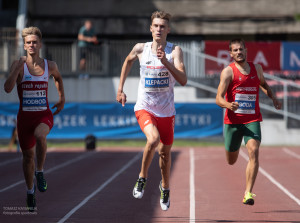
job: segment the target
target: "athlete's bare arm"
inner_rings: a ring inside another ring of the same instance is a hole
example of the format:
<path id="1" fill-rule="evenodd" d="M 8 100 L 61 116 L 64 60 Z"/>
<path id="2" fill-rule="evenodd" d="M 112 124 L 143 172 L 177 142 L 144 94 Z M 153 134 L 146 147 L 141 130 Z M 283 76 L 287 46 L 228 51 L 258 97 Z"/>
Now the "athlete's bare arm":
<path id="1" fill-rule="evenodd" d="M 133 64 L 142 54 L 144 46 L 144 43 L 137 43 L 133 48 L 132 50 L 126 58 L 123 64 L 121 72 L 119 85 L 117 93 L 116 100 L 124 106 L 126 101 L 126 95 L 123 91 L 124 84 L 127 77 L 131 69 Z"/>
<path id="2" fill-rule="evenodd" d="M 281 103 L 276 97 L 273 93 L 267 82 L 266 82 L 263 74 L 263 70 L 261 65 L 259 64 L 255 64 L 255 67 L 257 71 L 258 77 L 260 80 L 260 88 L 267 96 L 273 100 L 273 104 L 276 109 L 281 109 L 282 105 Z"/>
<path id="3" fill-rule="evenodd" d="M 49 74 L 52 75 L 55 82 L 55 86 L 56 86 L 58 92 L 59 98 L 58 102 L 51 108 L 56 108 L 56 111 L 52 114 L 54 115 L 58 114 L 64 107 L 65 101 L 64 89 L 63 82 L 62 78 L 57 65 L 54 61 L 48 61 Z"/>
<path id="4" fill-rule="evenodd" d="M 228 66 L 222 70 L 220 77 L 220 81 L 216 97 L 216 104 L 223 108 L 225 108 L 229 109 L 233 111 L 237 110 L 238 106 L 238 102 L 227 102 L 224 98 L 227 91 L 228 87 L 231 82 L 233 78 L 233 72 L 231 67 Z"/>
<path id="5" fill-rule="evenodd" d="M 10 93 L 13 89 L 15 85 L 20 79 L 23 70 L 24 64 L 26 61 L 26 56 L 21 56 L 19 60 L 15 60 L 12 64 L 11 66 L 9 75 L 6 81 L 5 80 L 4 89 L 7 93 Z"/>
<path id="6" fill-rule="evenodd" d="M 157 56 L 161 61 L 164 66 L 169 70 L 177 82 L 181 84 L 183 87 L 187 82 L 187 78 L 183 61 L 183 54 L 181 49 L 179 46 L 175 46 L 173 52 L 172 50 L 172 55 L 174 63 L 174 65 L 167 60 L 164 50 L 163 51 L 162 46 L 160 46 L 157 51 Z"/>

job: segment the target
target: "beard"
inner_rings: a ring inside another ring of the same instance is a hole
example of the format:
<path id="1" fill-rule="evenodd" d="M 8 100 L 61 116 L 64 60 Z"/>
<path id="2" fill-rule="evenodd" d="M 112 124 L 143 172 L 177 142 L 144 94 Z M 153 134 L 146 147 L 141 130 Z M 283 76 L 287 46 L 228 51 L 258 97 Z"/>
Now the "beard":
<path id="1" fill-rule="evenodd" d="M 239 57 L 241 58 L 236 58 L 236 60 L 235 61 L 239 63 L 241 63 L 245 62 L 246 58 L 244 57 Z"/>

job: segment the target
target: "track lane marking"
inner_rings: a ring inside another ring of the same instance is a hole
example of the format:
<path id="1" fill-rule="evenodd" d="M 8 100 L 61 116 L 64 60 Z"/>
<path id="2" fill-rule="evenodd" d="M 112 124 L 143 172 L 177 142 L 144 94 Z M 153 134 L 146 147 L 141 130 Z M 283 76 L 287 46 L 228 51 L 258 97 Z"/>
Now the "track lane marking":
<path id="1" fill-rule="evenodd" d="M 194 162 L 195 164 L 194 153 L 194 148 L 190 148 L 189 152 L 190 156 L 190 221 L 189 221 L 190 223 L 195 222 L 195 167 Z"/>
<path id="2" fill-rule="evenodd" d="M 299 155 L 296 153 L 286 148 L 283 148 L 283 151 L 292 156 L 295 158 L 300 159 L 300 155 Z"/>
<path id="3" fill-rule="evenodd" d="M 93 197 L 101 191 L 116 178 L 121 174 L 135 162 L 141 157 L 143 153 L 141 152 L 140 152 L 135 156 L 125 165 L 114 174 L 101 185 L 93 192 L 84 199 L 76 206 L 70 211 L 62 218 L 58 221 L 58 223 L 62 223 L 69 219 L 70 215 L 71 216 L 78 210 L 83 206 Z"/>
<path id="4" fill-rule="evenodd" d="M 17 157 L 19 158 L 16 158 L 8 160 L 5 161 L 0 163 L 0 166 L 3 166 L 17 161 L 22 160 L 22 157 Z"/>
<path id="5" fill-rule="evenodd" d="M 94 152 L 89 152 L 86 154 L 84 154 L 73 159 L 61 164 L 49 169 L 43 172 L 46 174 L 47 172 L 47 174 L 52 172 L 56 170 L 64 167 L 80 160 L 92 155 L 93 153 Z M 10 185 L 2 189 L 0 189 L 0 193 L 3 192 L 4 192 L 8 190 L 25 182 L 25 180 L 19 180 L 21 181 L 17 181 L 17 182 Z"/>
<path id="6" fill-rule="evenodd" d="M 281 184 L 277 181 L 268 173 L 261 167 L 259 167 L 259 172 L 261 173 L 275 185 L 289 197 L 293 200 L 300 206 L 300 200 L 289 191 Z M 240 149 L 240 153 L 243 158 L 247 161 L 248 161 L 248 156 L 241 150 Z"/>

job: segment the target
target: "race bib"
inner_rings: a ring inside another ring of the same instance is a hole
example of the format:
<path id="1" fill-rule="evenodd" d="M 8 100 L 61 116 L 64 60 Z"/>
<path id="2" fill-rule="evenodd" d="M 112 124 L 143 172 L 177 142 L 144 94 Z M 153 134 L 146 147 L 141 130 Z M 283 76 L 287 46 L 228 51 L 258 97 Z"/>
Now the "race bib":
<path id="1" fill-rule="evenodd" d="M 47 109 L 47 105 L 46 90 L 24 90 L 23 92 L 23 96 L 22 105 L 23 111 L 42 111 Z"/>
<path id="2" fill-rule="evenodd" d="M 147 72 L 145 76 L 145 91 L 148 92 L 165 92 L 169 90 L 169 72 L 167 71 L 163 71 L 151 70 Z"/>
<path id="3" fill-rule="evenodd" d="M 236 103 L 237 101 L 239 105 L 239 107 L 235 112 L 235 113 L 246 114 L 255 114 L 255 110 L 256 94 L 236 94 L 235 99 Z"/>

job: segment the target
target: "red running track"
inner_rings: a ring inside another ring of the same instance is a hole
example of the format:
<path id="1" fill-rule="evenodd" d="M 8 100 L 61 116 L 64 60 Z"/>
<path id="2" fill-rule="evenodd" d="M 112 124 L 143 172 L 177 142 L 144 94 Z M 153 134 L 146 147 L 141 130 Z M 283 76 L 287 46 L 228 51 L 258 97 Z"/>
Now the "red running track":
<path id="1" fill-rule="evenodd" d="M 160 193 L 158 187 L 160 180 L 160 173 L 157 153 L 149 170 L 149 177 L 144 196 L 140 201 L 132 197 L 132 190 L 140 169 L 142 148 L 102 148 L 92 152 L 86 152 L 81 149 L 70 149 L 66 150 L 50 148 L 47 157 L 45 167 L 45 174 L 48 184 L 48 190 L 44 193 L 36 192 L 37 210 L 34 214 L 30 214 L 24 209 L 25 204 L 26 190 L 23 178 L 20 154 L 4 152 L 0 154 L 0 222 L 15 222 L 19 223 L 28 222 L 71 222 L 75 223 L 84 222 L 117 222 L 128 223 L 177 222 L 293 222 L 300 222 L 300 174 L 300 149 L 295 147 L 284 148 L 280 147 L 261 147 L 260 154 L 260 171 L 253 192 L 257 195 L 254 206 L 247 206 L 242 204 L 242 199 L 245 186 L 246 150 L 242 149 L 237 163 L 232 166 L 226 165 L 224 148 L 178 148 L 174 147 L 172 155 L 171 186 L 171 207 L 166 213 L 160 209 L 159 200 Z"/>

